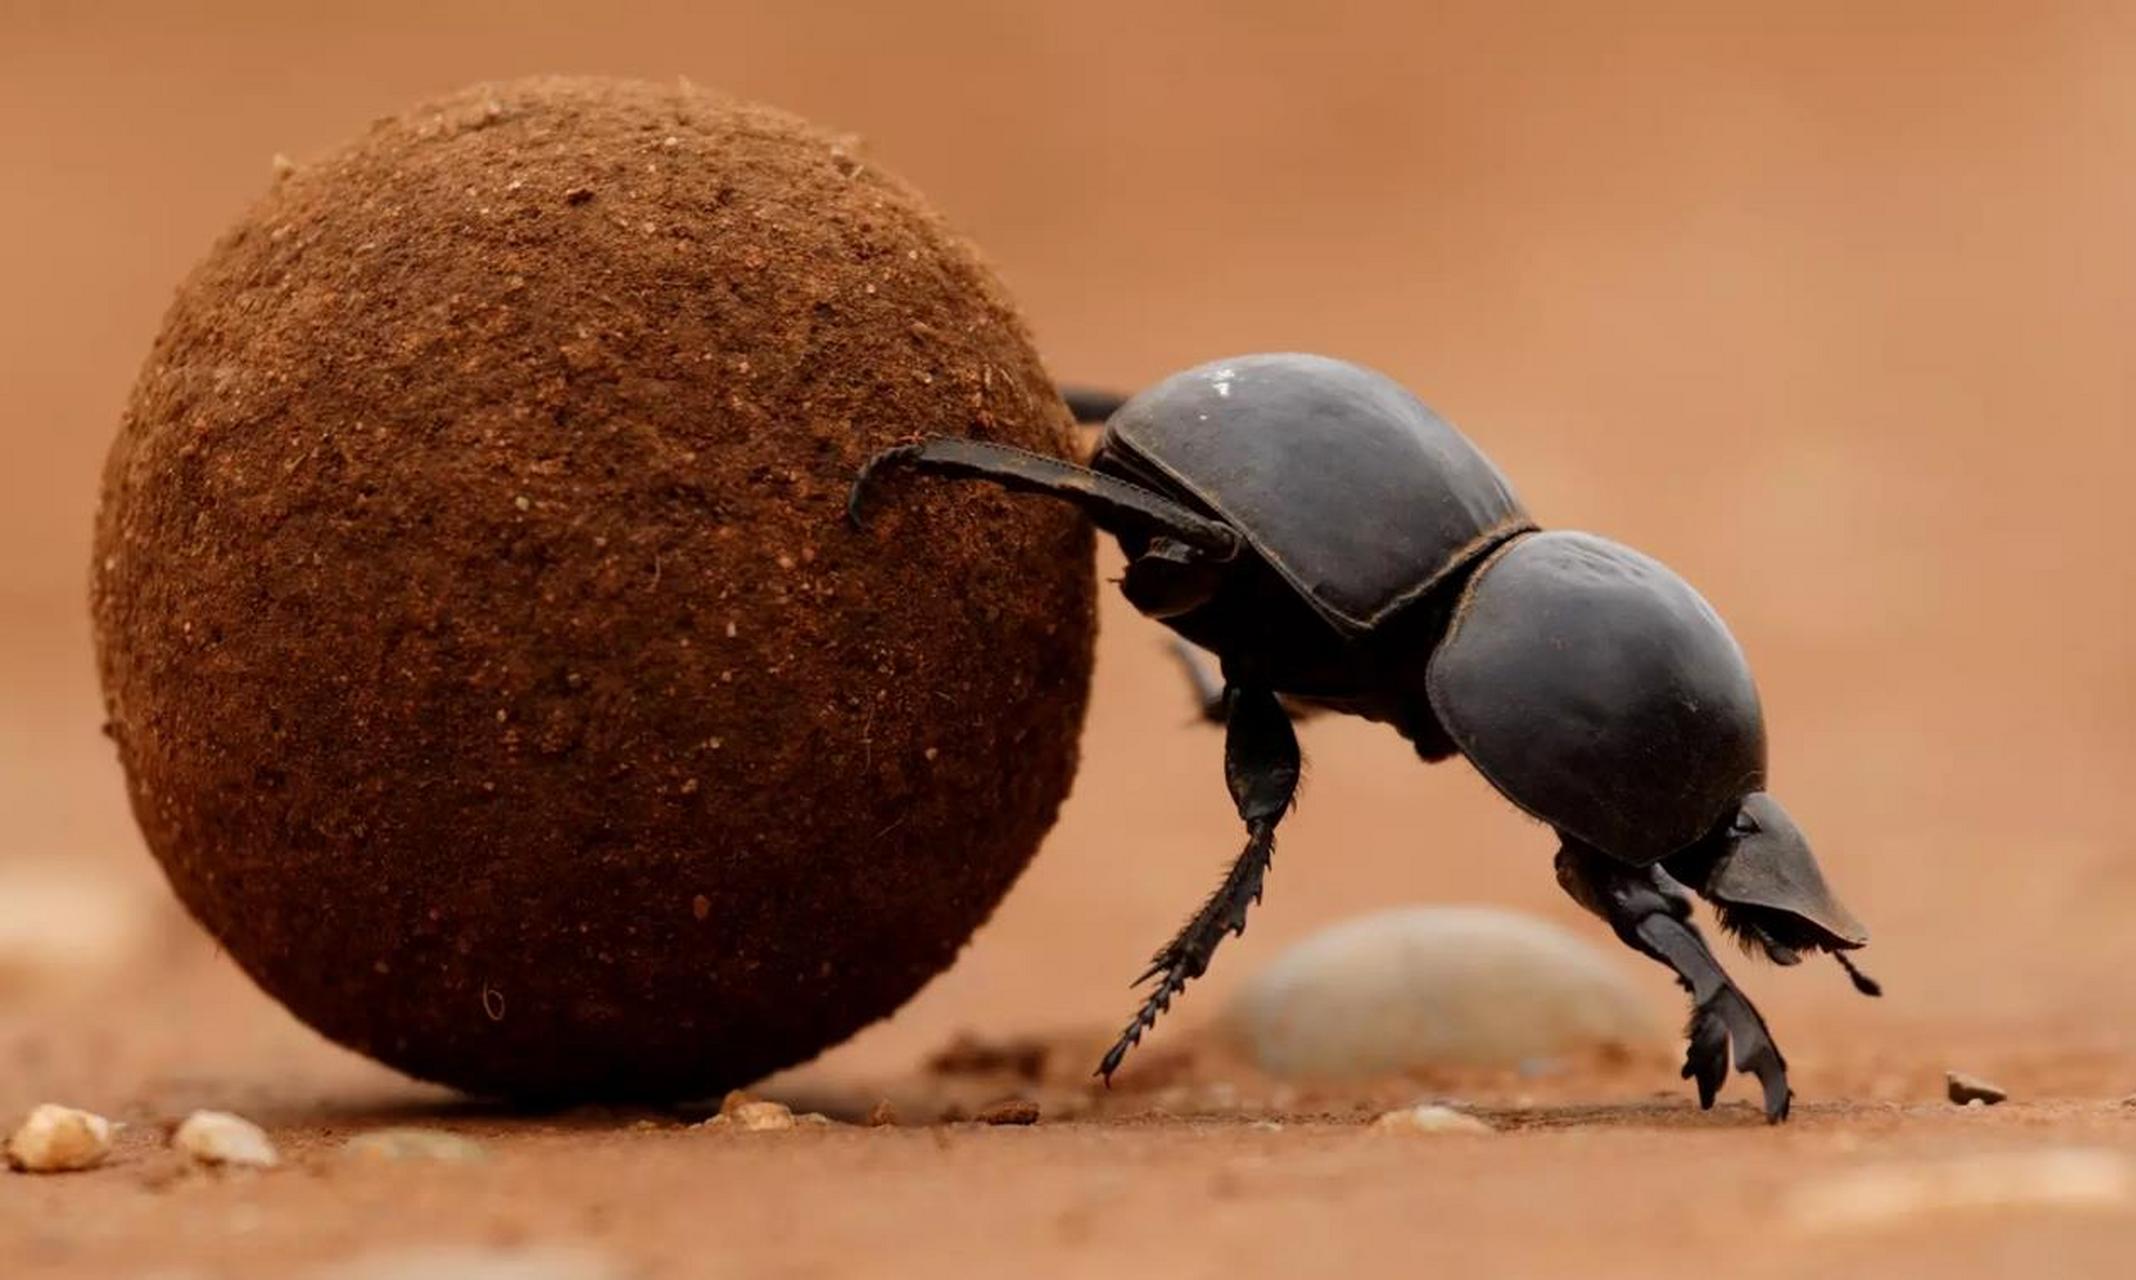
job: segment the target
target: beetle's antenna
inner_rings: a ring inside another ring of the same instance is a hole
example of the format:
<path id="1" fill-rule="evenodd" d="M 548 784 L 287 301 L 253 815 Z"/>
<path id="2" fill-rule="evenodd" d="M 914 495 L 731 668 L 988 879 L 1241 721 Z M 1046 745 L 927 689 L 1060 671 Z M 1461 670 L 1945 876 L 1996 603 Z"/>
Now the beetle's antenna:
<path id="1" fill-rule="evenodd" d="M 1844 952 L 1835 950 L 1830 953 L 1848 975 L 1854 986 L 1862 995 L 1879 998 L 1883 993 L 1881 985 L 1878 981 L 1861 971 L 1848 957 Z"/>

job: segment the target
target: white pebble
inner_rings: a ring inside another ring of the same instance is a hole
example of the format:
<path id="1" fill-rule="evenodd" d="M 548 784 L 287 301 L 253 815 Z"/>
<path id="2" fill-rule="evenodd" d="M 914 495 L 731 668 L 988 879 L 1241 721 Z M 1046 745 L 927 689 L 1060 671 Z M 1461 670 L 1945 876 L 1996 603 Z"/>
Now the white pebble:
<path id="1" fill-rule="evenodd" d="M 2040 1150 L 1992 1152 L 1932 1161 L 1884 1163 L 1820 1179 L 1798 1187 L 1787 1200 L 1787 1214 L 1800 1229 L 1817 1232 L 1880 1228 L 1930 1214 L 2034 1208 L 2118 1210 L 2136 1200 L 2136 1169 L 2129 1158 L 2116 1152 L 2079 1148 L 2053 1148 Z"/>
<path id="2" fill-rule="evenodd" d="M 1372 1125 L 1373 1130 L 1384 1132 L 1426 1134 L 1490 1134 L 1496 1132 L 1494 1126 L 1474 1116 L 1441 1105 L 1423 1104 L 1384 1113 L 1376 1118 Z"/>
<path id="3" fill-rule="evenodd" d="M 1539 1060 L 1607 1048 L 1654 1056 L 1669 1053 L 1670 1036 L 1648 995 L 1593 945 L 1545 921 L 1506 911 L 1472 905 L 1400 908 L 1338 923 L 1290 947 L 1244 985 L 1224 1016 L 1224 1032 L 1258 1067 L 1276 1076 L 1344 1079 L 1437 1068 L 1508 1069 Z"/>
<path id="4" fill-rule="evenodd" d="M 264 1131 L 248 1120 L 227 1112 L 200 1110 L 191 1114 L 172 1135 L 172 1146 L 204 1164 L 248 1168 L 272 1168 L 279 1164 L 279 1156 Z"/>
<path id="5" fill-rule="evenodd" d="M 84 1170 L 100 1164 L 110 1153 L 113 1125 L 105 1118 L 90 1112 L 46 1103 L 35 1108 L 8 1140 L 6 1154 L 8 1164 L 19 1171 L 44 1173 Z"/>

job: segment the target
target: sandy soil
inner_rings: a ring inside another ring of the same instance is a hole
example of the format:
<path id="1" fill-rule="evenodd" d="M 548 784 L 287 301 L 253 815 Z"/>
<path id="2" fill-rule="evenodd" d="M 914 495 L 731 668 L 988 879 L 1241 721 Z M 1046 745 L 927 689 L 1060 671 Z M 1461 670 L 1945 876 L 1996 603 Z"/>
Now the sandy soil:
<path id="1" fill-rule="evenodd" d="M 663 3 L 618 21 L 593 6 L 438 7 L 387 0 L 367 6 L 0 5 L 0 281 L 0 441 L 0 876 L 64 874 L 102 887 L 119 922 L 106 958 L 0 984 L 0 1117 L 58 1098 L 130 1121 L 117 1160 L 91 1175 L 0 1178 L 0 1252 L 24 1274 L 282 1275 L 386 1245 L 579 1245 L 643 1274 L 1257 1274 L 1338 1264 L 1363 1274 L 1460 1266 L 1493 1274 L 2119 1274 L 2136 1236 L 2136 1204 L 1988 1205 L 1843 1225 L 1815 1194 L 1940 1159 L 2136 1148 L 2136 846 L 2120 799 L 2136 759 L 2127 479 L 2136 472 L 2126 340 L 2136 323 L 2136 82 L 2125 73 L 2132 22 L 2081 5 L 1649 6 L 1630 19 L 1577 5 L 1513 16 L 1494 6 L 1073 5 L 781 6 L 728 14 Z M 95 468 L 172 282 L 269 175 L 272 154 L 308 155 L 416 97 L 483 76 L 566 69 L 693 77 L 857 129 L 984 245 L 1028 307 L 1059 373 L 1130 384 L 1225 351 L 1306 346 L 1370 361 L 1403 378 L 1483 441 L 1548 523 L 1608 531 L 1676 564 L 1730 617 L 1760 671 L 1780 788 L 1877 942 L 1865 958 L 1892 994 L 1863 1002 L 1828 964 L 1785 973 L 1734 961 L 1796 1066 L 1797 1120 L 1777 1131 L 1757 1123 L 1739 1083 L 1705 1116 L 1665 1062 L 1527 1080 L 1444 1080 L 1288 1095 L 1195 1045 L 1236 979 L 1318 924 L 1395 901 L 1498 902 L 1603 935 L 1556 893 L 1546 838 L 1459 766 L 1425 771 L 1369 726 L 1317 722 L 1304 733 L 1314 772 L 1262 908 L 1111 1098 L 1089 1094 L 1065 1064 L 1040 1081 L 930 1075 L 924 1061 L 958 1031 L 1050 1037 L 1061 1065 L 1129 1010 L 1124 984 L 1237 845 L 1212 737 L 1192 726 L 1154 628 L 1109 601 L 1085 766 L 1062 826 L 966 958 L 898 1016 L 765 1091 L 855 1119 L 889 1096 L 905 1124 L 749 1135 L 686 1128 L 698 1112 L 502 1116 L 409 1084 L 320 1042 L 243 983 L 164 902 L 96 727 L 82 588 Z M 258 1178 L 187 1175 L 160 1148 L 160 1127 L 196 1105 L 231 1106 L 270 1126 L 293 1167 Z M 453 1128 L 487 1146 L 483 1164 L 365 1166 L 338 1154 L 342 1138 L 386 1122 Z M 1361 1126 L 1378 1107 L 1443 1094 L 1498 1120 L 1493 1137 L 1397 1140 Z M 1033 1128 L 933 1122 L 1013 1092 L 1042 1102 Z M 2015 1100 L 1966 1112 L 1939 1097 L 1948 1067 L 1998 1079 Z"/>

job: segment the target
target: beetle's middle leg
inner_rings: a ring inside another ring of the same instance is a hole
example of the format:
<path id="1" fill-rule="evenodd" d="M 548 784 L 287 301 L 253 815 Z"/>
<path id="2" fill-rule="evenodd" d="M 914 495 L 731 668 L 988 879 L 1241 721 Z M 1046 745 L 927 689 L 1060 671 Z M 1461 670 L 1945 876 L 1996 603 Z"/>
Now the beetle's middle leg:
<path id="1" fill-rule="evenodd" d="M 1204 973 L 1215 950 L 1227 934 L 1243 934 L 1248 906 L 1259 900 L 1273 851 L 1275 827 L 1292 804 L 1301 770 L 1300 750 L 1289 717 L 1271 689 L 1257 686 L 1233 686 L 1227 690 L 1228 709 L 1225 772 L 1230 792 L 1248 831 L 1248 842 L 1216 891 L 1170 942 L 1157 952 L 1136 984 L 1155 979 L 1157 984 L 1102 1061 L 1097 1073 L 1109 1080 L 1129 1053 L 1188 982 Z"/>
<path id="2" fill-rule="evenodd" d="M 1682 1074 L 1696 1083 L 1702 1108 L 1710 1108 L 1728 1069 L 1731 1039 L 1736 1069 L 1759 1077 L 1767 1120 L 1776 1123 L 1787 1117 L 1792 1095 L 1783 1058 L 1758 1011 L 1723 970 L 1691 919 L 1691 899 L 1682 886 L 1658 867 L 1634 868 L 1567 838 L 1555 861 L 1560 884 L 1576 901 L 1608 922 L 1623 943 L 1670 968 L 1692 998 L 1693 1010 L 1688 1029 L 1689 1046 Z"/>
<path id="3" fill-rule="evenodd" d="M 1175 636 L 1170 640 L 1170 649 L 1183 670 L 1193 700 L 1197 718 L 1204 723 L 1221 726 L 1227 723 L 1230 711 L 1226 690 L 1196 647 L 1182 638 Z M 1279 701 L 1285 712 L 1294 722 L 1312 719 L 1322 713 L 1320 708 L 1309 702 L 1301 702 L 1279 695 Z"/>

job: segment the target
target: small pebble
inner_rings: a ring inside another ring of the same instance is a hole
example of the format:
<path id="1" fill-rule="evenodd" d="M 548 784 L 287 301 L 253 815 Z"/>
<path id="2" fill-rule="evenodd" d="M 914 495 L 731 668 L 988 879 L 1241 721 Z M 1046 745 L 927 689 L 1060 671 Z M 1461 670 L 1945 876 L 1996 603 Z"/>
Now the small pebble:
<path id="1" fill-rule="evenodd" d="M 227 1167 L 272 1168 L 279 1164 L 279 1156 L 264 1131 L 248 1120 L 227 1112 L 200 1109 L 187 1117 L 172 1134 L 171 1145 L 201 1164 Z"/>
<path id="2" fill-rule="evenodd" d="M 779 1102 L 750 1099 L 735 1101 L 735 1095 L 730 1095 L 719 1114 L 705 1121 L 702 1128 L 730 1128 L 752 1132 L 788 1130 L 796 1128 L 796 1118 L 789 1108 Z"/>
<path id="3" fill-rule="evenodd" d="M 1962 1106 L 1977 1102 L 1991 1106 L 2002 1102 L 2009 1096 L 2005 1090 L 1989 1081 L 1960 1072 L 1946 1072 L 1947 1096 L 1952 1103 Z"/>
<path id="4" fill-rule="evenodd" d="M 378 1130 L 356 1135 L 343 1144 L 343 1153 L 349 1157 L 386 1162 L 427 1161 L 446 1163 L 476 1163 L 488 1159 L 488 1153 L 482 1145 L 470 1139 L 446 1131 L 411 1127 Z"/>
<path id="5" fill-rule="evenodd" d="M 85 1170 L 100 1164 L 110 1153 L 113 1125 L 105 1118 L 90 1112 L 47 1103 L 36 1107 L 9 1139 L 5 1151 L 9 1166 L 23 1172 L 47 1173 Z"/>
<path id="6" fill-rule="evenodd" d="M 1027 1099 L 1013 1098 L 996 1102 L 982 1109 L 975 1117 L 979 1123 L 997 1126 L 1028 1126 L 1038 1122 L 1041 1113 L 1038 1104 Z"/>
<path id="7" fill-rule="evenodd" d="M 1448 1107 L 1431 1104 L 1424 1104 L 1384 1113 L 1374 1120 L 1371 1126 L 1375 1131 L 1424 1134 L 1492 1134 L 1496 1128 L 1483 1120 Z"/>
<path id="8" fill-rule="evenodd" d="M 866 1115 L 865 1124 L 871 1127 L 895 1127 L 899 1122 L 898 1113 L 894 1105 L 887 1099 L 880 1099 Z"/>

